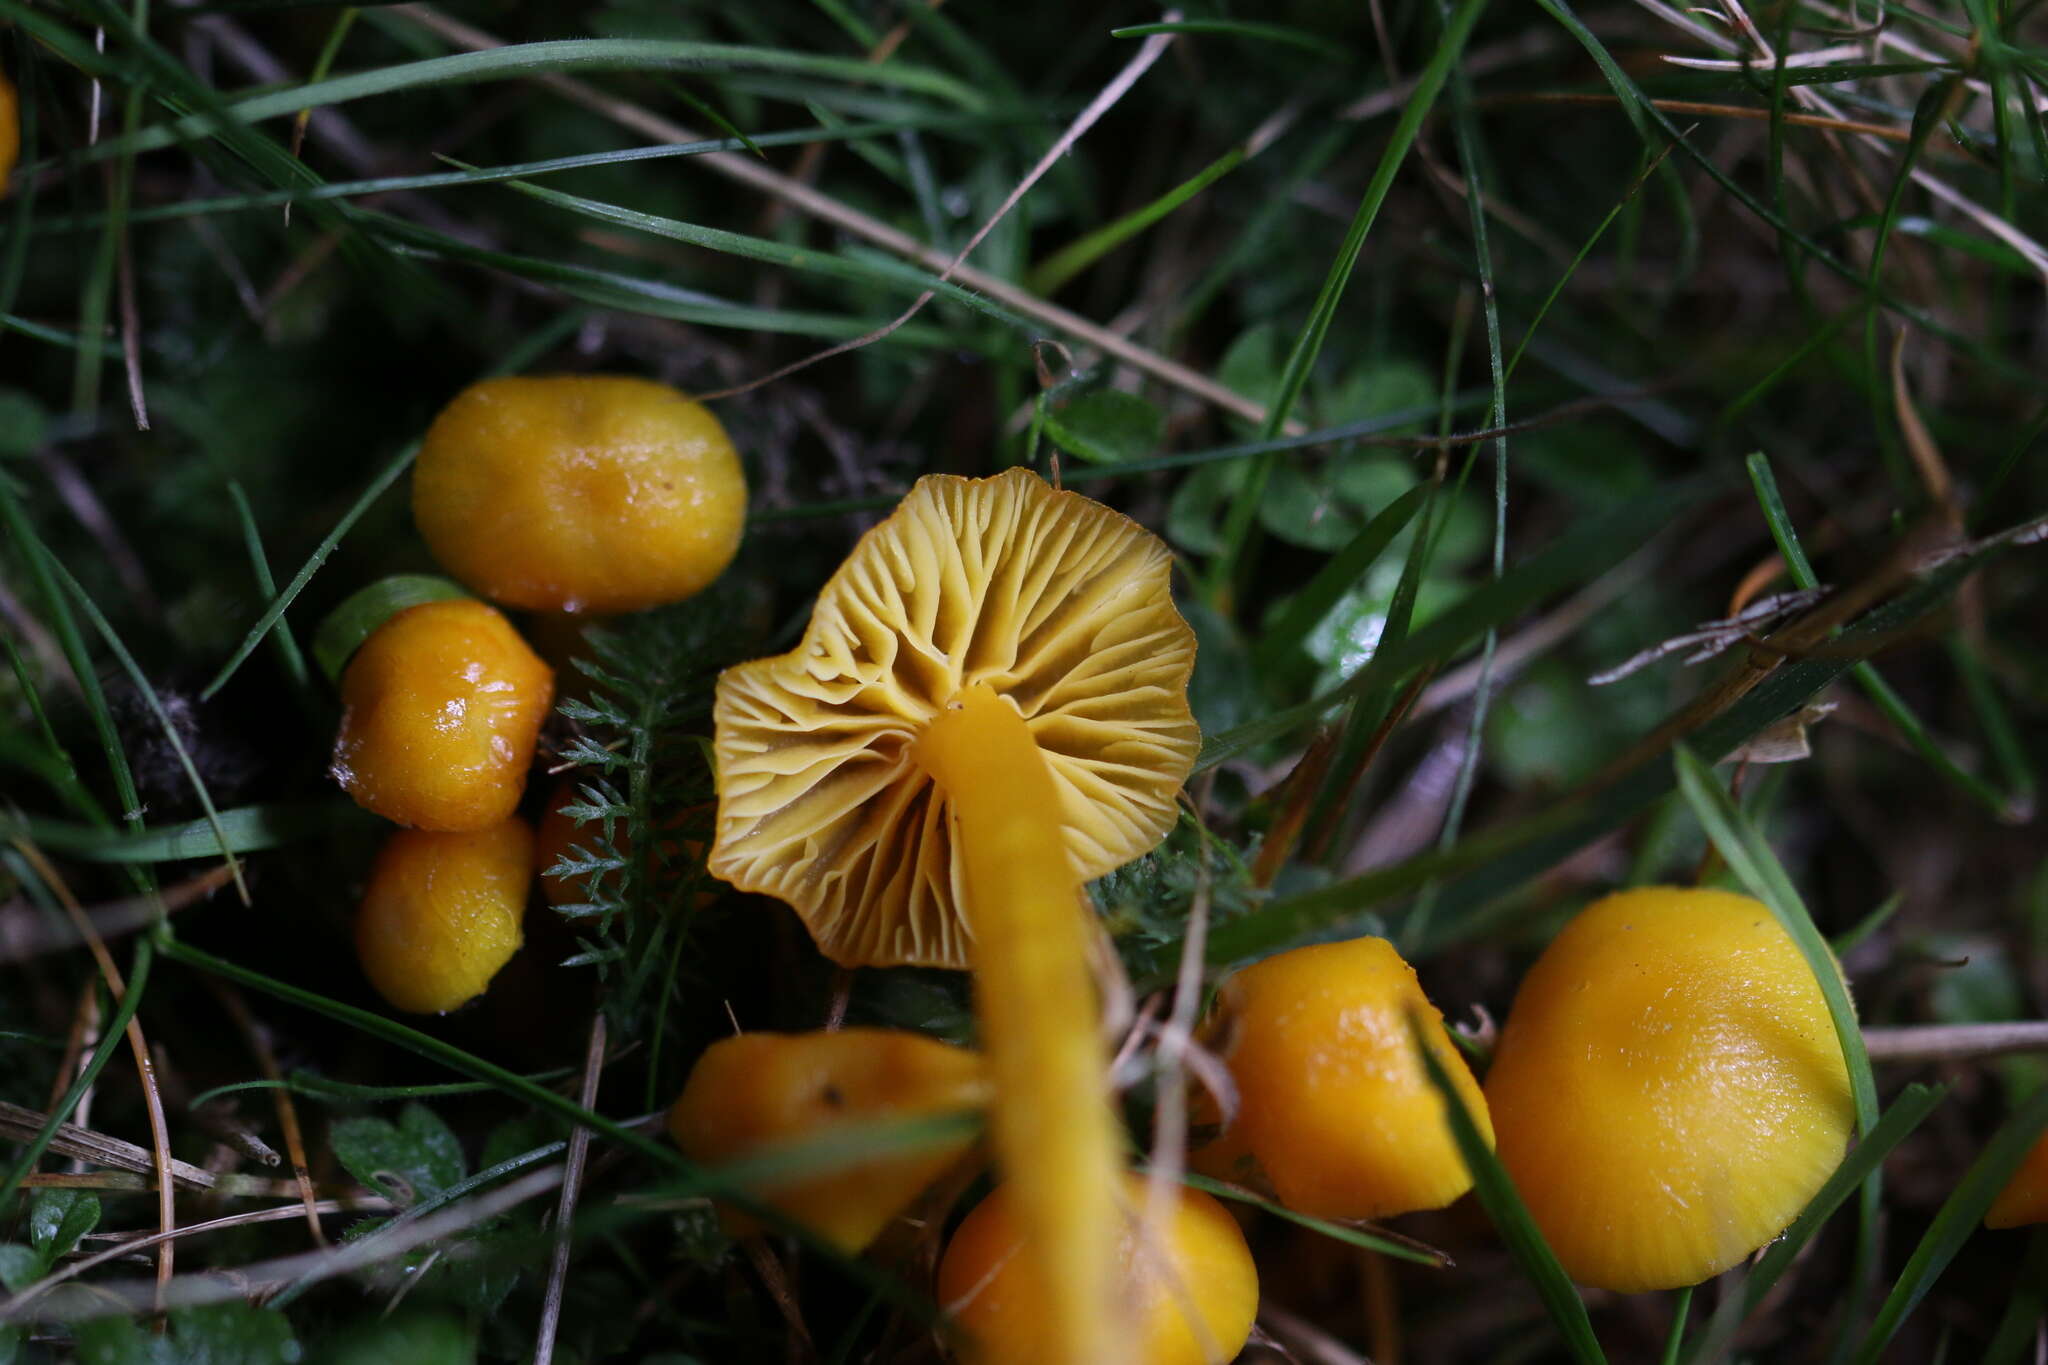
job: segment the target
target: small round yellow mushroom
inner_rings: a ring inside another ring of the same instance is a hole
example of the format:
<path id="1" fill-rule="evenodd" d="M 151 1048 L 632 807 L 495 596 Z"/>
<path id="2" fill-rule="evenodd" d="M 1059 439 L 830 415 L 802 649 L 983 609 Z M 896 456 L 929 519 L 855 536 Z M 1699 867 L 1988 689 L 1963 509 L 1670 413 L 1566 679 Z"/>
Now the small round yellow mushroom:
<path id="1" fill-rule="evenodd" d="M 414 519 L 436 558 L 454 577 L 485 597 L 521 608 L 570 612 L 626 612 L 691 597 L 712 582 L 734 558 L 744 525 L 747 490 L 738 455 L 721 425 L 703 406 L 656 382 L 617 375 L 490 378 L 466 389 L 435 419 L 422 444 L 413 480 Z"/>
<path id="2" fill-rule="evenodd" d="M 1484 1097 L 1410 967 L 1386 939 L 1370 937 L 1286 951 L 1238 972 L 1221 986 L 1212 1030 L 1239 1091 L 1239 1112 L 1228 1132 L 1197 1156 L 1202 1168 L 1226 1180 L 1261 1174 L 1285 1206 L 1328 1218 L 1371 1219 L 1446 1206 L 1470 1189 L 1471 1179 L 1445 1119 L 1443 1103 L 1418 1055 L 1411 1017 L 1483 1133 L 1492 1136 Z"/>
<path id="3" fill-rule="evenodd" d="M 521 922 L 531 878 L 532 833 L 524 821 L 515 817 L 481 830 L 461 832 L 397 831 L 387 839 L 373 866 L 354 927 L 359 960 L 372 985 L 394 1008 L 417 1013 L 446 1013 L 479 996 L 522 944 Z"/>
<path id="4" fill-rule="evenodd" d="M 1147 1204 L 1147 1180 L 1127 1174 L 1122 1184 L 1124 1230 L 1115 1247 L 1114 1293 L 1133 1323 L 1130 1348 L 1120 1365 L 1222 1365 L 1239 1355 L 1258 1314 L 1258 1286 L 1255 1266 L 1237 1223 L 1215 1198 L 1178 1185 L 1171 1192 L 1170 1208 L 1155 1245 L 1140 1250 L 1138 1232 Z M 999 1186 L 965 1218 L 950 1241 L 939 1269 L 937 1297 L 963 1334 L 962 1357 L 973 1365 L 1040 1365 L 1048 1359 L 1045 1300 L 1030 1258 L 1018 1254 L 1023 1235 L 1011 1203 L 1009 1186 Z"/>
<path id="5" fill-rule="evenodd" d="M 1820 987 L 1801 951 L 1764 904 L 1745 896 L 1707 889 L 1646 888 L 1612 895 L 1583 910 L 1542 954 L 1520 987 L 1485 1085 L 1503 1164 L 1566 1271 L 1581 1284 L 1626 1292 L 1682 1287 L 1717 1275 L 1778 1235 L 1825 1182 L 1844 1154 L 1855 1116 L 1845 1061 Z"/>
<path id="6" fill-rule="evenodd" d="M 344 710 L 330 771 L 359 805 L 397 823 L 431 831 L 483 830 L 508 818 L 519 803 L 553 691 L 553 674 L 498 611 L 472 598 L 425 603 L 399 612 L 370 635 L 347 665 L 340 685 Z"/>
<path id="7" fill-rule="evenodd" d="M 2048 1134 L 2044 1134 L 2033 1146 L 1993 1203 L 1984 1220 L 1986 1228 L 2003 1229 L 2048 1222 Z"/>
<path id="8" fill-rule="evenodd" d="M 853 1126 L 953 1113 L 978 1107 L 987 1100 L 984 1070 L 977 1054 L 913 1032 L 873 1027 L 798 1034 L 750 1033 L 716 1042 L 700 1057 L 667 1120 L 679 1149 L 696 1161 L 712 1163 L 763 1156 L 788 1143 L 824 1138 Z M 973 1144 L 972 1133 L 936 1144 L 867 1159 L 819 1174 L 762 1184 L 753 1193 L 850 1255 L 865 1248 Z M 726 1223 L 737 1231 L 752 1231 L 753 1221 L 728 1213 Z"/>

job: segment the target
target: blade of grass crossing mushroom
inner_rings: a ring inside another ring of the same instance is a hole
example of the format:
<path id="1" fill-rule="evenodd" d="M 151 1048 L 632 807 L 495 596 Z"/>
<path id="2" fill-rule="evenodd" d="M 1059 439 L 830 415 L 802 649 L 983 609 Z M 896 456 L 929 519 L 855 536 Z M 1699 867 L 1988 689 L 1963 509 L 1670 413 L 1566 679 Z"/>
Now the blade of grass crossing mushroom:
<path id="1" fill-rule="evenodd" d="M 1877 1365 L 1906 1316 L 1919 1304 L 1968 1239 L 1976 1232 L 1993 1202 L 2048 1127 L 2048 1086 L 2036 1090 L 2000 1128 L 1936 1215 L 1880 1309 L 1855 1357 L 1855 1365 Z"/>
<path id="2" fill-rule="evenodd" d="M 1409 1242 L 1377 1235 L 1367 1230 L 1295 1211 L 1243 1188 L 1193 1172 L 1183 1171 L 1179 1177 L 1180 1183 L 1223 1199 L 1248 1205 L 1337 1241 L 1416 1264 L 1437 1268 L 1451 1264 L 1448 1256 Z"/>
<path id="3" fill-rule="evenodd" d="M 206 701 L 218 692 L 253 652 L 351 528 L 409 467 L 420 449 L 417 441 L 410 443 L 381 469 L 318 545 L 281 594 L 276 596 L 251 628 L 237 648 L 199 695 Z M 489 372 L 492 376 L 519 372 L 583 325 L 584 314 L 572 310 L 548 322 L 506 352 Z"/>
<path id="4" fill-rule="evenodd" d="M 1069 865 L 1056 815 L 1060 803 L 1051 773 L 1020 712 L 984 683 L 961 691 L 958 704 L 932 719 L 916 743 L 916 760 L 945 793 L 964 870 L 967 912 L 972 931 L 976 1011 L 995 1094 L 991 1124 L 997 1158 L 1014 1196 L 1023 1255 L 1035 1259 L 1046 1297 L 1048 1365 L 1081 1365 L 1128 1358 L 1113 1292 L 1121 1141 L 1107 1098 L 1107 1058 L 1094 1024 L 1099 1015 L 1079 878 L 1056 870 Z"/>
<path id="5" fill-rule="evenodd" d="M 1379 210 L 1487 1 L 1461 0 L 1446 21 L 1435 50 L 1420 74 L 1351 222 L 1344 241 L 1330 267 L 1309 316 L 1286 358 L 1278 388 L 1259 431 L 1267 439 L 1282 432 L 1321 350 L 1350 277 Z M 1244 570 L 1258 509 L 1276 457 L 1268 455 L 1255 462 L 1229 511 L 1222 535 L 1222 544 L 1207 574 L 1206 592 L 1214 605 L 1232 595 L 1232 585 Z"/>
<path id="6" fill-rule="evenodd" d="M 1739 1292 L 1729 1294 L 1722 1309 L 1717 1310 L 1707 1332 L 1696 1339 L 1684 1358 L 1688 1365 L 1704 1365 L 1721 1359 L 1737 1330 L 1757 1308 L 1822 1227 L 1896 1147 L 1917 1128 L 1947 1097 L 1946 1087 L 1915 1084 L 1905 1088 L 1877 1124 L 1856 1145 L 1784 1233 L 1765 1250 L 1741 1280 Z"/>
<path id="7" fill-rule="evenodd" d="M 1799 895 L 1760 831 L 1748 820 L 1704 760 L 1683 743 L 1673 746 L 1673 762 L 1679 789 L 1717 851 L 1745 889 L 1768 907 L 1804 955 L 1822 992 L 1844 1056 L 1860 1136 L 1867 1136 L 1876 1125 L 1878 1114 L 1875 1081 L 1853 1005 L 1840 969 Z M 1861 1307 L 1866 1286 L 1877 1265 L 1882 1172 L 1874 1169 L 1864 1180 L 1859 1201 L 1860 1219 L 1850 1298 L 1842 1319 L 1844 1343 Z"/>
<path id="8" fill-rule="evenodd" d="M 1473 1191 L 1525 1276 L 1530 1280 L 1573 1358 L 1582 1365 L 1605 1365 L 1605 1357 L 1594 1333 L 1584 1303 L 1533 1220 L 1508 1175 L 1482 1134 L 1443 1065 L 1423 1041 L 1421 1021 L 1411 1015 L 1409 1023 L 1415 1050 L 1444 1106 L 1445 1118 L 1473 1180 Z"/>

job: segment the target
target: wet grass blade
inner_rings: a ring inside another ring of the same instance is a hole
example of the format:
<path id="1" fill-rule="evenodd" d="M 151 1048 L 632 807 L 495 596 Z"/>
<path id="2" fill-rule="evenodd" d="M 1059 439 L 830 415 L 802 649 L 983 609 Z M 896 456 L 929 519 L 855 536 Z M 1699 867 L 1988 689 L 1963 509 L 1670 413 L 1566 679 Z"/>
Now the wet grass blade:
<path id="1" fill-rule="evenodd" d="M 1992 1203 L 2048 1127 L 2048 1086 L 2037 1091 L 2003 1124 L 1937 1214 L 1879 1310 L 1855 1357 L 1856 1365 L 1877 1365 L 1905 1317 L 1919 1304 L 1968 1239 L 1975 1234 Z"/>
<path id="2" fill-rule="evenodd" d="M 1473 1193 L 1487 1213 L 1525 1277 L 1532 1283 L 1572 1357 L 1582 1365 L 1605 1365 L 1605 1359 L 1580 1296 L 1538 1228 L 1501 1163 L 1481 1133 L 1456 1086 L 1424 1040 L 1419 1020 L 1410 1017 L 1412 1043 L 1444 1105 L 1446 1120 L 1473 1181 Z"/>

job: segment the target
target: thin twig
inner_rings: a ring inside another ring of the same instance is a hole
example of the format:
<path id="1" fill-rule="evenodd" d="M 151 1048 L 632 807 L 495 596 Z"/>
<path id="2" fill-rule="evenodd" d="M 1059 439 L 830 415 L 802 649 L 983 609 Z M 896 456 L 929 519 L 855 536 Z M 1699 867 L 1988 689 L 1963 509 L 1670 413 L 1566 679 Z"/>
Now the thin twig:
<path id="1" fill-rule="evenodd" d="M 2019 1053 L 2048 1052 L 2048 1021 L 2014 1021 L 1975 1024 L 1910 1026 L 1864 1029 L 1865 1048 L 1873 1060 L 1901 1064 L 1982 1059 Z"/>
<path id="2" fill-rule="evenodd" d="M 533 1365 L 550 1365 L 561 1312 L 572 1242 L 572 1225 L 590 1145 L 590 1129 L 578 1125 L 570 1136 L 556 1217 L 556 1229 L 549 1274 L 536 1339 Z M 606 1023 L 601 1009 L 593 1013 L 578 1103 L 586 1110 L 594 1109 L 606 1048 Z"/>
<path id="3" fill-rule="evenodd" d="M 482 1223 L 558 1186 L 564 1168 L 553 1164 L 527 1174 L 491 1192 L 448 1207 L 426 1217 L 353 1242 L 228 1270 L 202 1272 L 177 1279 L 162 1294 L 164 1308 L 181 1308 L 244 1300 L 254 1295 L 272 1292 L 296 1281 L 318 1282 L 378 1265 Z M 144 1311 L 151 1305 L 151 1287 L 148 1283 L 115 1281 L 94 1283 L 88 1292 L 47 1296 L 21 1311 L 0 1310 L 0 1321 L 59 1321 L 71 1323 Z"/>
<path id="4" fill-rule="evenodd" d="M 86 910 L 87 921 L 103 942 L 147 928 L 166 915 L 205 898 L 232 880 L 232 869 L 224 864 L 152 895 L 123 898 L 94 905 Z M 0 965 L 23 961 L 46 953 L 67 950 L 85 941 L 74 925 L 68 932 L 28 917 L 15 917 L 0 909 Z"/>
<path id="5" fill-rule="evenodd" d="M 1256 424 L 1265 420 L 1264 406 L 1186 366 L 1144 348 L 1001 277 L 965 264 L 953 269 L 952 280 L 1010 310 L 1105 353 L 1166 384 Z M 693 164 L 781 200 L 801 212 L 902 257 L 936 274 L 953 264 L 942 252 L 875 218 L 738 153 L 708 153 L 692 158 Z M 611 96 L 581 81 L 551 72 L 534 78 L 561 95 L 633 131 L 667 143 L 703 141 L 699 133 L 633 103 Z M 410 19 L 466 50 L 479 51 L 504 47 L 502 40 L 423 5 L 398 5 L 386 12 Z M 1289 435 L 1304 429 L 1290 420 Z"/>
<path id="6" fill-rule="evenodd" d="M 0 1316 L 6 1316 L 52 1288 L 102 1264 L 134 1255 L 164 1241 L 234 1227 L 298 1217 L 301 1210 L 297 1204 L 244 1212 L 151 1234 L 87 1234 L 91 1239 L 112 1239 L 115 1245 L 77 1260 L 33 1283 L 0 1304 Z M 386 1211 L 393 1207 L 387 1198 L 366 1193 L 361 1198 L 322 1200 L 315 1207 L 321 1213 Z"/>

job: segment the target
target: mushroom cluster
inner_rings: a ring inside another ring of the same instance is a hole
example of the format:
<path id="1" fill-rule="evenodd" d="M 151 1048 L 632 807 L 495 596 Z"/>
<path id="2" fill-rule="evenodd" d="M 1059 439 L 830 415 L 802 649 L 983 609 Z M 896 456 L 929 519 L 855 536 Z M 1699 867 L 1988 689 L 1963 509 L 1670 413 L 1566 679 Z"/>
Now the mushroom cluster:
<path id="1" fill-rule="evenodd" d="M 356 924 L 359 959 L 372 985 L 397 1009 L 424 1013 L 449 1012 L 480 995 L 522 942 L 521 922 L 537 857 L 544 872 L 569 843 L 558 794 L 540 840 L 518 813 L 554 692 L 554 673 L 503 613 L 486 601 L 460 596 L 406 606 L 387 616 L 348 656 L 339 681 L 343 709 L 330 773 L 359 805 L 404 828 L 389 837 L 371 872 Z M 689 597 L 713 580 L 734 557 L 744 520 L 746 485 L 730 440 L 706 409 L 661 384 L 621 377 L 567 376 L 484 381 L 461 393 L 436 419 L 422 444 L 412 492 L 415 520 L 440 562 L 471 590 L 511 607 L 561 612 L 633 610 Z M 567 894 L 550 880 L 551 901 Z"/>

